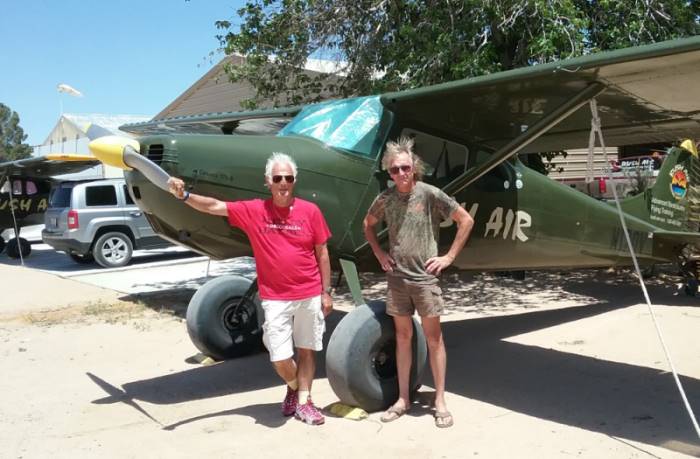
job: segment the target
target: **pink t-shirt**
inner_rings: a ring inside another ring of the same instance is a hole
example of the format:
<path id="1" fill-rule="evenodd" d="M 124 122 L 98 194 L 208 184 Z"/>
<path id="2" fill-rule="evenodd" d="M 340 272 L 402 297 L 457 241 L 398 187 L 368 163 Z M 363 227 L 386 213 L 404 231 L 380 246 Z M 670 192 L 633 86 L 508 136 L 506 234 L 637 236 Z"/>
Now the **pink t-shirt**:
<path id="1" fill-rule="evenodd" d="M 256 262 L 260 298 L 274 300 L 298 300 L 320 295 L 322 291 L 321 277 L 314 247 L 326 242 L 331 234 L 323 216 L 316 204 L 294 197 L 293 205 L 288 209 L 275 207 L 271 199 L 264 200 L 258 199 L 243 201 L 227 202 L 229 224 L 241 228 L 247 235 L 251 243 Z"/>

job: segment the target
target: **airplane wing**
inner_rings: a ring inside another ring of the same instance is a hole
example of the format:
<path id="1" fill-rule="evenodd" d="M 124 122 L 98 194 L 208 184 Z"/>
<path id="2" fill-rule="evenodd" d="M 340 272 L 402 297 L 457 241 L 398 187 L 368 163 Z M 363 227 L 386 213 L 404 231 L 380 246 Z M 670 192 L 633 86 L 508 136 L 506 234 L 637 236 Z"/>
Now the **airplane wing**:
<path id="1" fill-rule="evenodd" d="M 51 154 L 45 156 L 29 158 L 18 160 L 0 163 L 0 177 L 5 177 L 20 176 L 38 178 L 47 178 L 60 175 L 78 172 L 100 164 L 100 162 L 93 156 L 79 155 Z"/>
<path id="2" fill-rule="evenodd" d="M 166 133 L 224 134 L 257 135 L 274 135 L 281 129 L 300 111 L 302 107 L 287 107 L 275 109 L 236 112 L 230 112 L 210 113 L 154 120 L 120 126 L 120 130 L 137 135 L 148 135 Z"/>
<path id="3" fill-rule="evenodd" d="M 691 94 L 700 94 L 700 36 L 625 49 L 529 67 L 407 91 L 385 94 L 381 97 L 384 105 L 402 116 L 428 126 L 437 127 L 465 139 L 473 139 L 496 150 L 595 83 L 602 84 L 605 90 L 596 98 L 607 145 L 613 146 L 657 142 L 700 135 L 700 102 Z M 528 145 L 522 152 L 552 151 L 587 146 L 590 127 L 590 110 L 586 105 Z"/>
<path id="4" fill-rule="evenodd" d="M 383 94 L 380 101 L 398 118 L 417 129 L 424 127 L 427 132 L 443 132 L 445 138 L 477 144 L 493 153 L 488 160 L 467 171 L 445 188 L 455 194 L 504 160 L 518 153 L 556 151 L 587 146 L 591 124 L 590 99 L 596 99 L 606 146 L 667 142 L 687 137 L 700 138 L 700 103 L 691 95 L 700 93 L 700 36 L 688 38 L 624 49 L 528 67 L 416 89 Z M 139 135 L 172 132 L 230 134 L 276 134 L 302 107 L 289 107 L 258 111 L 214 113 L 157 120 L 121 126 L 122 130 Z"/>
<path id="5" fill-rule="evenodd" d="M 412 90 L 384 94 L 381 99 L 384 105 L 413 126 L 449 133 L 448 138 L 469 140 L 495 152 L 486 162 L 468 171 L 448 186 L 447 191 L 456 192 L 467 186 L 497 164 L 518 153 L 554 151 L 588 146 L 591 123 L 591 113 L 588 102 L 592 97 L 596 99 L 606 146 L 667 142 L 687 137 L 700 139 L 700 102 L 690 94 L 700 94 L 700 36 L 625 49 L 524 68 Z"/>

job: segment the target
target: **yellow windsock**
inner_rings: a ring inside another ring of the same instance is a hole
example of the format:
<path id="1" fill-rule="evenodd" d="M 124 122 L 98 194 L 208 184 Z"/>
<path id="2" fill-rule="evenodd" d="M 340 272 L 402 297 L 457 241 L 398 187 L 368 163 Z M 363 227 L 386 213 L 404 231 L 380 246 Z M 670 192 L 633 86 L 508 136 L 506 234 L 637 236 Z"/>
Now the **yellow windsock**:
<path id="1" fill-rule="evenodd" d="M 90 142 L 89 148 L 96 158 L 105 164 L 125 170 L 132 170 L 124 161 L 124 147 L 131 146 L 134 150 L 139 151 L 140 147 L 138 141 L 126 137 L 114 136 L 104 136 Z"/>
<path id="2" fill-rule="evenodd" d="M 690 139 L 687 139 L 681 143 L 680 147 L 685 149 L 690 152 L 695 156 L 698 157 L 698 152 L 697 147 L 694 141 Z"/>

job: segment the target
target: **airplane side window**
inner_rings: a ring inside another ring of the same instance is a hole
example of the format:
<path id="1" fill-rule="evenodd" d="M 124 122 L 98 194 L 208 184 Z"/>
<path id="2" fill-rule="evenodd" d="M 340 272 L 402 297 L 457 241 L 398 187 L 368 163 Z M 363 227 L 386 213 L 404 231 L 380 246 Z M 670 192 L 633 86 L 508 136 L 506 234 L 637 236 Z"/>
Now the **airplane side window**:
<path id="1" fill-rule="evenodd" d="M 484 175 L 475 182 L 476 187 L 482 191 L 491 192 L 500 192 L 507 191 L 514 188 L 515 182 L 515 172 L 511 164 L 507 161 L 499 164 Z M 490 153 L 480 150 L 476 156 L 476 165 L 480 164 L 490 157 Z"/>
<path id="2" fill-rule="evenodd" d="M 36 185 L 33 181 L 27 181 L 26 184 L 26 194 L 30 196 L 36 194 L 38 191 Z"/>
<path id="3" fill-rule="evenodd" d="M 86 187 L 86 206 L 104 206 L 117 205 L 116 188 L 112 185 L 102 185 L 100 186 L 92 186 Z"/>
<path id="4" fill-rule="evenodd" d="M 401 133 L 401 136 L 407 136 L 413 138 L 415 143 L 415 151 L 423 160 L 426 166 L 425 181 L 433 184 L 439 187 L 443 187 L 463 173 L 465 170 L 469 156 L 469 149 L 464 145 L 439 137 L 409 128 L 404 128 Z"/>
<path id="5" fill-rule="evenodd" d="M 20 180 L 14 180 L 12 184 L 12 194 L 15 195 L 21 195 L 22 193 L 22 181 Z"/>

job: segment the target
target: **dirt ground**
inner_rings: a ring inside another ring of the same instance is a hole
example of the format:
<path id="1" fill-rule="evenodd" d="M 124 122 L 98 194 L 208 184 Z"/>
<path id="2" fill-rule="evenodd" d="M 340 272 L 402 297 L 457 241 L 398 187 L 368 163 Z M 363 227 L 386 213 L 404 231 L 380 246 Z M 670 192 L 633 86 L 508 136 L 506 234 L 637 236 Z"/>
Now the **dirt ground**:
<path id="1" fill-rule="evenodd" d="M 381 424 L 377 412 L 361 422 L 328 416 L 325 426 L 311 427 L 281 416 L 278 407 L 285 392 L 264 354 L 203 366 L 187 336 L 183 315 L 192 290 L 128 296 L 24 268 L 0 265 L 3 293 L 0 315 L 0 350 L 4 375 L 0 381 L 0 458 L 67 457 L 309 457 L 494 458 L 529 457 L 662 458 L 700 456 L 700 444 L 676 388 L 648 310 L 634 278 L 629 273 L 598 270 L 554 273 L 530 272 L 523 281 L 494 275 L 445 275 L 445 288 L 448 307 L 444 327 L 448 356 L 448 404 L 456 423 L 451 429 L 437 429 L 430 414 L 430 377 L 408 415 L 392 424 Z M 672 274 L 663 274 L 649 282 L 649 290 L 664 337 L 693 408 L 700 412 L 700 349 L 696 333 L 700 325 L 700 300 L 678 295 Z M 313 393 L 315 402 L 323 407 L 337 401 L 327 381 L 321 354 Z M 339 291 L 337 309 L 330 318 L 327 335 L 352 306 L 347 291 Z M 379 277 L 365 277 L 365 297 L 383 298 L 385 285 Z"/>

